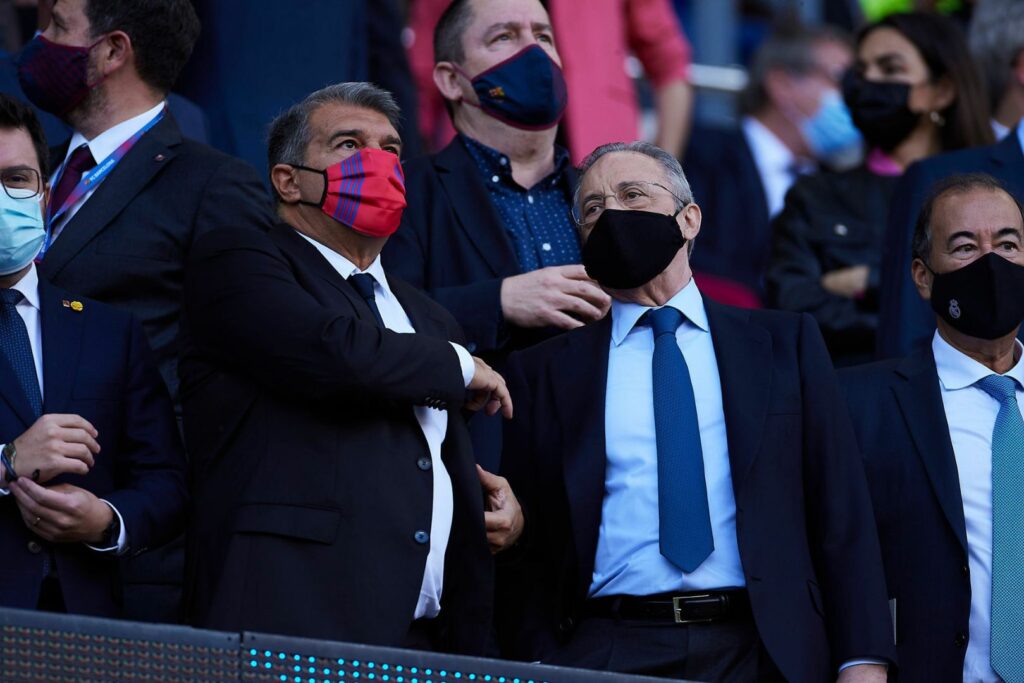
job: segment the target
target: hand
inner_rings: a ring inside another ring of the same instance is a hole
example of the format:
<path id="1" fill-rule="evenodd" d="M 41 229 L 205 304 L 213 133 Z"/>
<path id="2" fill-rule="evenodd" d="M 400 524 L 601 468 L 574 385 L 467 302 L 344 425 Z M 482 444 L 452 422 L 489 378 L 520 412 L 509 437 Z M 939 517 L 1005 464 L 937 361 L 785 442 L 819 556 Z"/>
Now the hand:
<path id="1" fill-rule="evenodd" d="M 61 474 L 68 473 L 86 475 L 94 463 L 94 456 L 100 452 L 97 430 L 84 418 L 71 414 L 48 414 L 42 416 L 25 432 L 13 441 L 16 450 L 15 471 L 19 476 L 25 476 L 42 484 Z"/>
<path id="2" fill-rule="evenodd" d="M 493 555 L 513 546 L 523 532 L 524 520 L 521 507 L 508 482 L 505 478 L 491 474 L 477 464 L 478 475 L 486 496 L 484 519 L 488 542 Z"/>
<path id="3" fill-rule="evenodd" d="M 470 410 L 475 411 L 485 408 L 487 415 L 493 416 L 500 410 L 505 419 L 511 419 L 513 415 L 513 405 L 504 378 L 479 358 L 473 357 L 475 368 L 473 378 L 468 387 L 470 397 L 465 406 Z"/>
<path id="4" fill-rule="evenodd" d="M 562 329 L 572 329 L 583 326 L 587 322 L 601 319 L 607 314 L 612 300 L 596 283 L 588 277 L 582 264 L 556 267 L 549 267 L 507 278 L 501 284 L 501 308 L 506 320 L 520 327 L 539 327 L 552 326 Z"/>
<path id="5" fill-rule="evenodd" d="M 869 268 L 866 264 L 838 269 L 825 274 L 821 279 L 822 286 L 832 294 L 848 298 L 853 298 L 863 295 L 868 286 Z"/>
<path id="6" fill-rule="evenodd" d="M 114 514 L 112 508 L 87 490 L 67 484 L 59 484 L 49 488 L 40 486 L 26 477 L 21 477 L 10 484 L 9 489 L 15 497 L 22 518 L 29 530 L 48 541 L 56 543 L 84 542 L 94 545 L 101 542 Z"/>
<path id="7" fill-rule="evenodd" d="M 842 670 L 837 679 L 837 683 L 886 683 L 887 679 L 887 666 L 876 664 L 858 664 Z"/>

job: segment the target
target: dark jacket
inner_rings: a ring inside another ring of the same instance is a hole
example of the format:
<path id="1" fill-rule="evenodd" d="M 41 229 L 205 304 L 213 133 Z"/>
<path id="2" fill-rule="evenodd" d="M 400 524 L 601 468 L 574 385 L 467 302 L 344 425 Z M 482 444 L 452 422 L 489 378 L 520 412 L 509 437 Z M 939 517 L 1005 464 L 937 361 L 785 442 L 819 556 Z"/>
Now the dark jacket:
<path id="1" fill-rule="evenodd" d="M 832 681 L 841 663 L 860 656 L 894 660 L 884 581 L 867 486 L 826 350 L 811 316 L 730 308 L 705 300 L 721 380 L 732 478 L 735 493 L 738 545 L 759 635 L 776 666 L 789 681 Z M 512 356 L 508 373 L 509 388 L 516 401 L 515 418 L 506 430 L 503 469 L 525 508 L 526 524 L 519 560 L 499 561 L 503 612 L 500 622 L 505 645 L 516 655 L 533 659 L 549 654 L 559 641 L 571 637 L 592 579 L 605 489 L 605 401 L 611 322 L 608 318 Z"/>
<path id="2" fill-rule="evenodd" d="M 874 355 L 882 249 L 889 201 L 898 178 L 878 175 L 862 166 L 845 172 L 823 172 L 799 178 L 787 194 L 784 208 L 772 222 L 773 244 L 767 279 L 768 301 L 770 306 L 790 311 L 810 313 L 818 323 L 834 362 L 845 365 L 871 360 Z M 868 288 L 863 297 L 854 299 L 828 292 L 821 284 L 822 277 L 831 271 L 861 265 L 870 266 Z"/>
<path id="3" fill-rule="evenodd" d="M 139 553 L 178 534 L 183 529 L 186 506 L 185 462 L 171 403 L 139 324 L 128 314 L 87 299 L 78 299 L 82 310 L 72 307 L 77 298 L 41 280 L 39 285 L 43 376 L 43 414 L 78 414 L 98 429 L 101 451 L 88 475 L 63 475 L 46 484 L 68 483 L 85 489 L 113 504 L 123 518 L 129 554 Z M 81 544 L 51 544 L 34 535 L 20 517 L 13 494 L 0 499 L 0 604 L 6 607 L 36 609 L 46 561 L 52 551 L 68 612 L 115 618 L 122 615 L 122 592 L 117 557 L 92 550 Z M 0 354 L 0 443 L 8 443 L 20 436 L 36 421 L 4 354 Z"/>
<path id="4" fill-rule="evenodd" d="M 921 299 L 911 277 L 912 239 L 917 217 L 932 187 L 937 181 L 955 174 L 975 172 L 987 173 L 999 179 L 1020 202 L 1024 202 L 1024 156 L 1016 129 L 995 145 L 957 151 L 925 159 L 910 166 L 897 186 L 892 200 L 885 240 L 881 279 L 881 303 L 878 340 L 878 356 L 882 358 L 896 358 L 908 355 L 912 350 L 927 346 L 935 327 L 935 316 L 928 303 Z"/>
<path id="5" fill-rule="evenodd" d="M 895 630 L 901 681 L 927 683 L 952 683 L 961 681 L 968 637 L 971 594 L 965 518 L 956 463 L 942 401 L 934 357 L 929 347 L 907 357 L 844 370 L 839 376 L 864 460 L 881 544 L 889 595 L 896 615 Z"/>
<path id="6" fill-rule="evenodd" d="M 280 224 L 267 234 L 245 229 L 220 230 L 199 240 L 192 255 L 186 283 L 185 316 L 191 342 L 181 365 L 186 434 L 195 502 L 189 564 L 189 616 L 196 625 L 225 630 L 251 630 L 401 647 L 410 628 L 428 554 L 432 504 L 432 461 L 413 407 L 425 405 L 447 409 L 449 420 L 441 455 L 453 482 L 454 520 L 446 556 L 441 618 L 446 649 L 481 655 L 490 630 L 492 567 L 483 525 L 483 499 L 460 407 L 466 395 L 459 359 L 448 340 L 462 340 L 452 316 L 420 292 L 390 275 L 388 281 L 418 333 L 401 334 L 379 329 L 367 304 L 312 246 L 287 225 Z"/>

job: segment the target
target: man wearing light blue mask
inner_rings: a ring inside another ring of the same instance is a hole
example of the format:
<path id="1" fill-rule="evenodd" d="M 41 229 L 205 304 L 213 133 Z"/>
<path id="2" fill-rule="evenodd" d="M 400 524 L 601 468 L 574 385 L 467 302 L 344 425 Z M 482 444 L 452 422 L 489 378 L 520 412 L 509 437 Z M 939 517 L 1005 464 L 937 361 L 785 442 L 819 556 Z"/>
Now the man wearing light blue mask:
<path id="1" fill-rule="evenodd" d="M 45 240 L 43 209 L 49 189 L 45 185 L 47 149 L 42 129 L 31 109 L 7 95 L 0 95 L 0 557 L 4 557 L 5 579 L 0 586 L 0 606 L 115 617 L 121 614 L 118 564 L 103 557 L 137 551 L 174 535 L 182 527 L 185 507 L 184 459 L 170 400 L 138 323 L 129 315 L 88 300 L 80 300 L 40 279 L 34 261 Z"/>

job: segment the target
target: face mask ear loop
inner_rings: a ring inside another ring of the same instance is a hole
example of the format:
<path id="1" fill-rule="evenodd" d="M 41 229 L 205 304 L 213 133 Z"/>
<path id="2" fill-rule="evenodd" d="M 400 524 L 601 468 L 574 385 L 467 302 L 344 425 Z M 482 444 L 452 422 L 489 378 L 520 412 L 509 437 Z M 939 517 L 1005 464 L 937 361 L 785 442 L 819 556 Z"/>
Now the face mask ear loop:
<path id="1" fill-rule="evenodd" d="M 327 169 L 318 169 L 298 164 L 287 164 L 296 169 L 316 173 L 322 176 L 324 182 L 323 189 L 319 202 L 311 202 L 307 200 L 299 199 L 297 203 L 321 208 L 327 199 L 328 181 Z"/>

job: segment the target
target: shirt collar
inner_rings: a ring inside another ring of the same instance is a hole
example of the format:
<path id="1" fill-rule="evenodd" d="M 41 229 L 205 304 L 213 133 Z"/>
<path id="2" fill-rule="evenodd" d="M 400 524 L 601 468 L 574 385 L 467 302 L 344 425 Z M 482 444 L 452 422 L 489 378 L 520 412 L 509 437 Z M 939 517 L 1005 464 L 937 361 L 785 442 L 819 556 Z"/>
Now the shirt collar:
<path id="1" fill-rule="evenodd" d="M 756 163 L 758 167 L 769 172 L 790 171 L 797 165 L 797 159 L 787 146 L 773 133 L 756 118 L 748 116 L 743 119 L 742 127 Z"/>
<path id="2" fill-rule="evenodd" d="M 10 288 L 21 293 L 26 301 L 36 310 L 40 309 L 39 285 L 38 274 L 34 262 L 29 268 L 25 275 L 15 284 Z"/>
<path id="3" fill-rule="evenodd" d="M 164 107 L 164 101 L 153 108 L 137 116 L 122 122 L 108 129 L 91 140 L 87 140 L 81 133 L 76 131 L 72 136 L 65 159 L 65 163 L 73 151 L 85 144 L 87 144 L 94 159 L 98 164 L 111 155 L 114 151 L 156 117 Z"/>
<path id="4" fill-rule="evenodd" d="M 991 369 L 956 349 L 951 345 L 936 331 L 933 338 L 932 347 L 938 375 L 943 388 L 949 391 L 955 391 L 972 386 L 985 377 L 994 374 Z M 1019 388 L 1024 387 L 1024 347 L 1018 339 L 1014 342 L 1022 352 L 1020 360 L 1004 375 L 1015 379 Z"/>
<path id="5" fill-rule="evenodd" d="M 507 155 L 467 136 L 460 133 L 459 137 L 483 174 L 488 176 L 497 175 L 508 179 L 512 179 L 511 163 Z M 564 176 L 569 165 L 569 154 L 567 149 L 556 144 L 554 148 L 554 171 L 538 184 L 543 184 L 549 181 L 553 185 Z"/>
<path id="6" fill-rule="evenodd" d="M 393 296 L 383 269 L 381 263 L 380 255 L 378 255 L 366 270 L 361 270 L 347 258 L 301 232 L 295 231 L 312 245 L 328 262 L 341 277 L 347 280 L 351 275 L 362 273 L 371 275 L 379 286 L 386 298 Z"/>
<path id="7" fill-rule="evenodd" d="M 691 280 L 664 305 L 674 308 L 681 312 L 688 322 L 705 332 L 710 332 L 708 320 L 702 297 L 696 284 L 691 276 Z M 612 323 L 612 341 L 615 346 L 621 345 L 631 331 L 635 328 L 637 323 L 646 312 L 655 308 L 629 302 L 624 302 L 613 298 L 611 307 Z"/>

